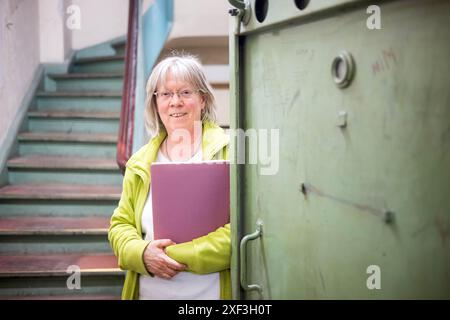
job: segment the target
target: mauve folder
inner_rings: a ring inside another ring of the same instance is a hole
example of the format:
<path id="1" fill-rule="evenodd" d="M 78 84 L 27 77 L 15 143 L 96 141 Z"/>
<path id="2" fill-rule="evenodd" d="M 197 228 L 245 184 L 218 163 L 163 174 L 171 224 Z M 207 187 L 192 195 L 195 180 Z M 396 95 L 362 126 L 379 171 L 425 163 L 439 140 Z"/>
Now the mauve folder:
<path id="1" fill-rule="evenodd" d="M 209 161 L 194 163 L 156 163 L 151 166 L 152 201 L 153 217 L 154 239 L 170 239 L 177 243 L 182 243 L 206 235 L 229 222 L 230 208 L 230 191 L 229 161 Z"/>

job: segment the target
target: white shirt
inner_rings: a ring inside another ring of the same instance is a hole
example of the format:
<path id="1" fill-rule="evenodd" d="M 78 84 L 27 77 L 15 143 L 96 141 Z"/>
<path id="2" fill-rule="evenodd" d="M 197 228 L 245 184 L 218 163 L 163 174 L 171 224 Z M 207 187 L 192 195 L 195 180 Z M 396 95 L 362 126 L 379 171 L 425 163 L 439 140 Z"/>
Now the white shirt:
<path id="1" fill-rule="evenodd" d="M 181 299 L 186 300 L 191 299 L 220 300 L 220 281 L 219 272 L 201 275 L 188 272 L 180 272 L 170 279 L 164 279 L 156 276 L 152 277 L 143 275 L 140 275 L 139 280 L 140 289 L 139 290 L 139 299 L 144 300 Z M 153 235 L 152 202 L 151 185 L 149 192 L 143 211 L 142 218 L 142 231 L 145 236 L 145 240 L 151 241 L 154 240 Z M 192 158 L 185 162 L 197 162 L 202 161 L 202 148 L 200 147 L 196 154 Z M 157 156 L 156 162 L 172 162 L 162 154 L 159 149 Z"/>

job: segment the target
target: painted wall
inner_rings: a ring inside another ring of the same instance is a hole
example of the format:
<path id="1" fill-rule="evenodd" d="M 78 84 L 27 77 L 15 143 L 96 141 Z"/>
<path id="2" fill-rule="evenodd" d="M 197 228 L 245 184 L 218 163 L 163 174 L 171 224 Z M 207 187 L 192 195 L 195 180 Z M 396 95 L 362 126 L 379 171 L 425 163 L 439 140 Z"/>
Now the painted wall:
<path id="1" fill-rule="evenodd" d="M 231 7 L 227 0 L 195 0 L 191 1 L 181 0 L 174 0 L 174 24 L 168 39 L 194 37 L 228 36 L 228 11 Z"/>
<path id="2" fill-rule="evenodd" d="M 39 0 L 39 20 L 40 42 L 40 58 L 42 63 L 63 63 L 70 56 L 72 49 L 72 31 L 66 26 L 66 22 L 69 16 L 66 12 L 67 8 L 71 5 L 72 0 Z"/>
<path id="3" fill-rule="evenodd" d="M 129 1 L 121 0 L 72 0 L 72 4 L 79 6 L 81 14 L 81 30 L 73 30 L 72 37 L 72 48 L 76 50 L 92 46 L 125 35 L 127 31 L 128 11 Z"/>
<path id="4" fill-rule="evenodd" d="M 69 18 L 70 12 L 68 14 L 67 9 L 67 8 L 71 6 L 73 1 L 71 0 L 63 0 L 64 10 L 63 15 L 64 13 L 64 22 L 63 26 L 64 34 L 64 49 L 65 59 L 69 58 L 71 53 L 73 52 L 72 45 L 72 35 L 73 31 L 67 27 L 67 19 Z"/>
<path id="5" fill-rule="evenodd" d="M 9 1 L 0 1 L 0 21 L 2 22 L 0 26 L 0 110 L 1 114 L 0 119 L 0 148 L 4 148 L 8 130 L 13 126 L 23 100 L 38 69 L 40 52 L 39 47 L 39 19 L 38 14 L 39 6 L 38 1 L 11 0 Z M 0 151 L 0 168 L 4 160 Z"/>
<path id="6" fill-rule="evenodd" d="M 73 50 L 76 50 L 88 47 L 126 35 L 128 15 L 128 1 L 120 0 L 39 0 L 40 40 L 40 54 L 42 63 L 61 63 L 66 62 Z M 80 24 L 80 28 L 68 28 L 68 21 L 75 17 L 79 18 Z M 67 9 L 72 6 L 80 11 L 76 13 Z"/>

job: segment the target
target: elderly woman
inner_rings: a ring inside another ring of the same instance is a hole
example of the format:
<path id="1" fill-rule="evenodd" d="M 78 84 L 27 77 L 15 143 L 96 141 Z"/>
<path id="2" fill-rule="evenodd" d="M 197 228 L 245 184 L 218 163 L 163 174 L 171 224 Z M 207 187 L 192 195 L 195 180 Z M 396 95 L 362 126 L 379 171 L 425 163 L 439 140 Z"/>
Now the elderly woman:
<path id="1" fill-rule="evenodd" d="M 206 235 L 188 242 L 176 244 L 170 239 L 153 239 L 151 182 L 150 167 L 153 162 L 190 161 L 221 159 L 227 159 L 229 138 L 221 128 L 215 124 L 215 100 L 210 86 L 207 82 L 201 65 L 195 57 L 187 56 L 174 56 L 162 60 L 153 70 L 146 87 L 147 99 L 145 112 L 147 129 L 155 134 L 151 141 L 134 154 L 127 163 L 123 184 L 123 189 L 120 201 L 112 216 L 109 231 L 109 240 L 121 267 L 127 271 L 121 299 L 231 299 L 230 264 L 230 228 L 229 223 Z"/>

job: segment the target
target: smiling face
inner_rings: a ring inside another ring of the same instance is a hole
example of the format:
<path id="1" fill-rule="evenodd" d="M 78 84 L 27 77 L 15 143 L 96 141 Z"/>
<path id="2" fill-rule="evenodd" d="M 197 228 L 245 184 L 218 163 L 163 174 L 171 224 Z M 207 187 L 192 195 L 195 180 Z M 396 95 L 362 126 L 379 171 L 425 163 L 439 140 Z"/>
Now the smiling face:
<path id="1" fill-rule="evenodd" d="M 192 135 L 194 131 L 194 121 L 201 121 L 202 110 L 205 106 L 205 101 L 201 93 L 189 83 L 175 78 L 169 73 L 166 78 L 164 83 L 157 87 L 157 92 L 160 94 L 164 92 L 167 93 L 180 93 L 168 98 L 165 98 L 160 95 L 156 98 L 157 109 L 160 118 L 167 132 L 170 136 L 175 129 L 187 129 Z M 190 97 L 183 97 L 183 92 Z M 189 96 L 188 92 L 192 92 L 193 93 Z"/>

